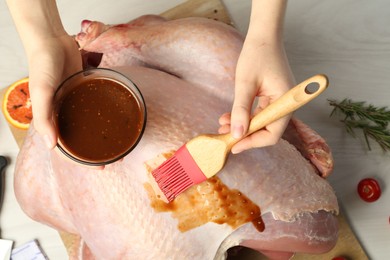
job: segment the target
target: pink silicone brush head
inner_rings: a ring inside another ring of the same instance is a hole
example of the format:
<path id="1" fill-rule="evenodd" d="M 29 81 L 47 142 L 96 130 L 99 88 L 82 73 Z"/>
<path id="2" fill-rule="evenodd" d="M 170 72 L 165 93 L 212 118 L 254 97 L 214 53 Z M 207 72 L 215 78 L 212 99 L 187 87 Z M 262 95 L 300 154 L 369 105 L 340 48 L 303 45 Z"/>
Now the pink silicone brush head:
<path id="1" fill-rule="evenodd" d="M 171 202 L 174 198 L 187 189 L 194 185 L 202 182 L 207 179 L 196 163 L 191 155 L 184 144 L 172 157 L 168 159 L 157 168 L 151 172 L 156 182 L 168 201 Z"/>

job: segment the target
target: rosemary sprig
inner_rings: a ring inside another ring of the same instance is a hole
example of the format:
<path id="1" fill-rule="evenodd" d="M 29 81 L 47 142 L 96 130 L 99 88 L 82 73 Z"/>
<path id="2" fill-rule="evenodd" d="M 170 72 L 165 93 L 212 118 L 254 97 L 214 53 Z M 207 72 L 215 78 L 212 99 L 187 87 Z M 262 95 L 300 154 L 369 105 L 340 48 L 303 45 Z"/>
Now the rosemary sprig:
<path id="1" fill-rule="evenodd" d="M 383 151 L 390 151 L 390 132 L 388 128 L 388 125 L 390 121 L 390 110 L 386 107 L 377 107 L 370 104 L 368 105 L 364 102 L 356 102 L 349 99 L 344 99 L 343 101 L 339 102 L 335 100 L 328 100 L 330 105 L 334 107 L 330 115 L 331 117 L 337 114 L 343 114 L 344 119 L 340 120 L 345 124 L 346 131 L 354 137 L 356 138 L 355 129 L 360 129 L 363 133 L 368 149 L 371 150 L 371 148 L 369 140 L 372 139 L 379 144 Z"/>

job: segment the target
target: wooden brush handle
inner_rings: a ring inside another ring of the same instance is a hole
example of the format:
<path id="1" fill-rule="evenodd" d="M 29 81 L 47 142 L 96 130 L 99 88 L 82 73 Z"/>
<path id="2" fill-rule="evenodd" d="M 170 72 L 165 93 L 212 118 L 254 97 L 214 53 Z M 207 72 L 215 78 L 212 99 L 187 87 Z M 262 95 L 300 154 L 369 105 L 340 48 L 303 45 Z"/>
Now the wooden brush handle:
<path id="1" fill-rule="evenodd" d="M 319 74 L 307 79 L 291 89 L 283 95 L 278 99 L 270 104 L 252 118 L 250 122 L 249 128 L 247 134 L 240 139 L 235 139 L 228 133 L 229 137 L 225 136 L 228 140 L 225 140 L 230 148 L 236 143 L 244 138 L 249 135 L 263 128 L 269 124 L 293 112 L 299 108 L 315 98 L 320 94 L 327 88 L 328 84 L 328 80 L 325 75 Z"/>

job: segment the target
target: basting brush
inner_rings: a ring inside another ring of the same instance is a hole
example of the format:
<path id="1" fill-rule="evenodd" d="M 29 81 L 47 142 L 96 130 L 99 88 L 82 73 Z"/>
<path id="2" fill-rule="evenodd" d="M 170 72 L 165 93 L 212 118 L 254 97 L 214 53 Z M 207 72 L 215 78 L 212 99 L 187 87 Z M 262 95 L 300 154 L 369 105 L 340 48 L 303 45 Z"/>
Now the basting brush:
<path id="1" fill-rule="evenodd" d="M 247 134 L 240 139 L 233 138 L 230 133 L 217 135 L 207 134 L 197 136 L 178 149 L 173 156 L 164 162 L 158 167 L 152 171 L 152 175 L 166 199 L 170 202 L 177 196 L 190 187 L 194 185 L 202 182 L 218 173 L 224 166 L 231 149 L 234 144 L 249 135 L 261 129 L 267 125 L 293 112 L 315 98 L 327 88 L 328 84 L 328 78 L 324 75 L 316 75 L 299 84 L 291 89 L 278 99 L 269 105 L 251 119 Z"/>

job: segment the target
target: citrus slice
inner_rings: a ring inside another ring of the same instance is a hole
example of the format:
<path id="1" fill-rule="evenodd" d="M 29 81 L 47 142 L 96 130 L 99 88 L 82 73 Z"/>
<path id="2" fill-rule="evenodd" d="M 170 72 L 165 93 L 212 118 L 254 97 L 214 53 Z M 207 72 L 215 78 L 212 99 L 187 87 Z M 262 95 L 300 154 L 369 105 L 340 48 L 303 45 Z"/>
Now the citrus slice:
<path id="1" fill-rule="evenodd" d="M 24 78 L 17 81 L 9 86 L 4 96 L 2 109 L 6 119 L 11 125 L 21 129 L 28 129 L 31 121 L 33 117 L 32 113 L 32 109 L 29 90 L 29 78 Z"/>

